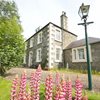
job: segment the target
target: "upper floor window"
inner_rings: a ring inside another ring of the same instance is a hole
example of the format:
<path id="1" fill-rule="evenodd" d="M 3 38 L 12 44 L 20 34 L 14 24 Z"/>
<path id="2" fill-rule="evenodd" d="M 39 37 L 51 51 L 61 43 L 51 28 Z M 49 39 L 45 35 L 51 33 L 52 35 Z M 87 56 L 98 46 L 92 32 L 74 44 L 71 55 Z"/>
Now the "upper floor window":
<path id="1" fill-rule="evenodd" d="M 72 50 L 72 62 L 86 62 L 86 58 L 87 60 L 86 55 L 86 47 L 84 46 L 80 47 L 74 48 Z M 91 50 L 89 45 L 90 58 L 90 59 L 92 62 L 91 57 Z"/>
<path id="2" fill-rule="evenodd" d="M 41 62 L 41 51 L 42 51 L 40 47 L 38 50 L 37 48 L 37 53 L 36 60 L 37 62 Z"/>
<path id="3" fill-rule="evenodd" d="M 55 61 L 57 62 L 61 62 L 62 54 L 62 52 L 61 47 L 57 46 L 55 49 Z"/>
<path id="4" fill-rule="evenodd" d="M 55 40 L 60 41 L 61 41 L 61 31 L 57 29 L 56 28 L 55 35 Z"/>
<path id="5" fill-rule="evenodd" d="M 33 40 L 34 42 L 33 36 L 30 40 L 30 47 L 33 47 Z"/>
<path id="6" fill-rule="evenodd" d="M 37 44 L 42 43 L 42 32 L 39 32 L 38 34 L 38 38 L 37 43 L 39 43 Z"/>

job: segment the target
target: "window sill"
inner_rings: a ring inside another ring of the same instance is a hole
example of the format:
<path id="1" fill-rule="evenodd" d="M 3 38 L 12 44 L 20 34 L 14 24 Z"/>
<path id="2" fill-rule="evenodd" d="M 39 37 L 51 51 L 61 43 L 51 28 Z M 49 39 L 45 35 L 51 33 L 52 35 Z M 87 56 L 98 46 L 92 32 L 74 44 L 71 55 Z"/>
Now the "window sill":
<path id="1" fill-rule="evenodd" d="M 59 62 L 63 62 L 60 60 L 56 60 L 54 61 L 58 63 Z"/>
<path id="2" fill-rule="evenodd" d="M 80 62 L 86 62 L 86 60 L 76 60 L 71 62 L 77 62 L 75 63 Z"/>
<path id="3" fill-rule="evenodd" d="M 41 62 L 41 60 L 37 60 L 39 61 L 35 61 L 37 62 Z"/>
<path id="4" fill-rule="evenodd" d="M 80 63 L 83 62 L 87 62 L 86 58 L 85 60 L 73 60 L 72 62 Z M 92 62 L 92 60 L 89 61 Z"/>
<path id="5" fill-rule="evenodd" d="M 43 42 L 40 42 L 36 44 L 41 44 Z"/>
<path id="6" fill-rule="evenodd" d="M 28 48 L 30 48 L 34 47 L 32 46 L 30 47 Z"/>
<path id="7" fill-rule="evenodd" d="M 55 39 L 55 41 L 59 42 L 63 42 L 60 40 Z"/>

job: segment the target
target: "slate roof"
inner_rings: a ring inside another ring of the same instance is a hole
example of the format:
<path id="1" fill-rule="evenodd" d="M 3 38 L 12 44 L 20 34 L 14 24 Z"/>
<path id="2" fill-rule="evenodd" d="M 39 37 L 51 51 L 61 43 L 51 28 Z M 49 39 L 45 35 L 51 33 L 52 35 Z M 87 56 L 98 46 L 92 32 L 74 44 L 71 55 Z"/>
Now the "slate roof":
<path id="1" fill-rule="evenodd" d="M 81 40 L 77 40 L 68 45 L 65 49 L 69 49 L 77 47 L 84 46 L 85 44 L 85 39 L 79 39 Z M 100 42 L 100 38 L 88 37 L 89 44 L 91 44 L 95 43 Z"/>
<path id="2" fill-rule="evenodd" d="M 25 41 L 27 41 L 31 38 L 42 30 L 50 24 L 52 24 L 57 27 L 60 28 L 60 29 L 65 31 L 68 32 L 68 33 L 73 35 L 77 37 L 77 35 L 69 31 L 64 29 L 57 25 L 51 22 L 50 22 L 47 24 L 39 30 L 39 31 L 35 33 L 30 37 Z"/>

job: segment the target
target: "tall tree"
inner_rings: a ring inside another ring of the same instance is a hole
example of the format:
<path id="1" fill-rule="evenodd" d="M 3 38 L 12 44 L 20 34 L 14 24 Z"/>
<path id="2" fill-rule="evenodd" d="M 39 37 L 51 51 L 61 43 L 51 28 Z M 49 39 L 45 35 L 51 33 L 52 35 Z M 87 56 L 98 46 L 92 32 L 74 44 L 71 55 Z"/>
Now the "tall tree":
<path id="1" fill-rule="evenodd" d="M 23 55 L 24 51 L 24 39 L 22 35 L 21 36 L 22 31 L 22 27 L 20 22 L 20 18 L 18 14 L 18 10 L 16 5 L 14 1 L 0 0 L 0 71 L 2 72 L 5 67 L 7 68 L 9 67 L 13 67 L 18 66 L 22 64 Z"/>

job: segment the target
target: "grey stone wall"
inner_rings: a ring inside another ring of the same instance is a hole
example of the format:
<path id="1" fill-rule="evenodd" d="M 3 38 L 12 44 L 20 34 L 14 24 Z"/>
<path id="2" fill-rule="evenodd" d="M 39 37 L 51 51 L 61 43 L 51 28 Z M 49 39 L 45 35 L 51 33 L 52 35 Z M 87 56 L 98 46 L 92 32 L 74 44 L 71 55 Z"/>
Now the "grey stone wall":
<path id="1" fill-rule="evenodd" d="M 91 45 L 92 51 L 91 50 L 92 54 L 92 62 L 93 60 L 92 65 L 92 69 L 94 69 L 98 71 L 99 70 L 100 72 L 100 42 L 96 43 L 95 43 Z"/>
<path id="2" fill-rule="evenodd" d="M 66 67 L 68 63 L 69 68 L 73 69 L 86 70 L 87 70 L 87 63 L 85 62 L 72 62 L 72 49 L 66 49 L 68 50 L 64 50 L 64 66 Z M 91 53 L 92 59 L 91 66 L 92 70 L 100 71 L 100 43 L 94 43 L 96 44 L 91 44 Z"/>
<path id="3" fill-rule="evenodd" d="M 29 52 L 32 51 L 33 53 L 33 54 L 32 58 L 33 56 L 32 61 L 33 65 L 37 65 L 38 63 L 43 64 L 43 63 L 47 63 L 46 59 L 47 61 L 48 57 L 48 54 L 47 56 L 48 50 L 48 48 L 49 44 L 48 46 L 49 38 L 48 40 L 49 36 L 48 33 L 49 35 L 48 28 L 49 30 L 48 26 L 46 27 L 42 30 L 41 29 L 42 33 L 42 43 L 38 44 L 37 43 L 38 33 L 37 33 L 32 37 L 34 37 L 33 42 L 33 47 L 30 48 L 30 40 L 31 38 L 27 40 L 27 44 L 26 55 L 26 66 L 27 66 L 30 67 L 30 66 L 28 66 L 28 65 L 29 59 Z M 36 62 L 37 49 L 40 48 L 42 49 L 42 58 L 41 56 L 42 60 L 41 62 Z"/>
<path id="4" fill-rule="evenodd" d="M 76 40 L 77 40 L 77 36 L 74 35 L 66 31 L 62 30 L 62 32 L 63 36 L 62 34 L 63 38 L 62 36 L 63 42 L 63 49 L 64 49 L 72 42 Z"/>
<path id="5" fill-rule="evenodd" d="M 26 57 L 26 66 L 30 67 L 28 66 L 29 58 L 29 54 L 31 50 L 33 52 L 32 57 L 32 63 L 33 65 L 37 65 L 39 63 L 43 65 L 45 67 L 47 65 L 49 65 L 49 61 L 48 61 L 50 57 L 49 56 L 49 51 L 50 47 L 49 49 L 50 45 L 49 47 L 50 41 L 49 42 L 50 38 L 51 37 L 49 37 L 51 33 L 50 34 L 50 29 L 49 25 L 53 23 L 51 23 L 49 24 L 43 28 L 42 28 L 41 32 L 42 30 L 42 43 L 38 44 L 37 43 L 38 33 L 40 32 L 35 33 L 35 35 L 33 35 L 33 39 L 34 37 L 33 42 L 33 47 L 30 48 L 30 40 L 32 37 L 27 40 L 26 42 L 27 42 Z M 54 25 L 53 28 L 54 28 L 56 27 L 61 29 L 63 42 L 59 42 L 54 40 L 53 44 L 54 46 L 53 45 L 53 49 L 55 49 L 54 47 L 57 46 L 61 46 L 63 50 L 63 48 L 64 48 L 72 42 L 76 40 L 77 39 L 76 35 L 72 34 L 71 33 L 66 31 L 67 30 L 63 30 L 59 27 L 53 24 Z M 42 58 L 41 56 L 42 60 L 41 62 L 36 62 L 37 50 L 39 48 L 41 48 L 42 52 Z M 63 65 L 64 58 L 63 60 L 62 58 L 62 62 L 58 62 L 58 63 L 54 61 L 54 63 L 50 63 L 53 65 L 51 66 L 57 67 L 55 66 L 59 67 L 57 66 L 62 67 Z M 53 58 L 54 60 L 54 57 Z"/>

